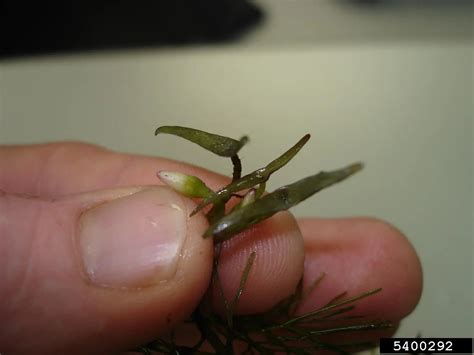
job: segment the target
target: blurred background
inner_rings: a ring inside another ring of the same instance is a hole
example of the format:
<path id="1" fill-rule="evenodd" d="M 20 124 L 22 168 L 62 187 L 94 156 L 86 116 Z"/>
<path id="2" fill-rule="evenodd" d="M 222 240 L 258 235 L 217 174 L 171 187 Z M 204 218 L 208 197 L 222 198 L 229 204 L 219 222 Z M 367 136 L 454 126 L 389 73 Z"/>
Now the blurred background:
<path id="1" fill-rule="evenodd" d="M 425 280 L 423 297 L 416 311 L 403 322 L 397 334 L 401 337 L 469 337 L 473 335 L 473 175 L 473 6 L 471 1 L 374 0 L 370 1 L 328 0 L 266 0 L 251 1 L 137 2 L 128 1 L 81 3 L 42 2 L 26 9 L 24 2 L 0 1 L 1 46 L 0 51 L 0 144 L 23 144 L 77 139 L 130 153 L 157 155 L 195 163 L 230 176 L 230 164 L 183 140 L 165 135 L 154 137 L 154 129 L 161 125 L 184 125 L 238 138 L 247 133 L 252 140 L 241 152 L 245 172 L 262 166 L 307 133 L 312 133 L 312 140 L 289 166 L 271 178 L 269 190 L 324 169 L 330 170 L 361 159 L 367 168 L 355 177 L 314 197 L 294 209 L 296 216 L 331 216 L 370 215 L 390 221 L 408 236 L 421 257 Z"/>

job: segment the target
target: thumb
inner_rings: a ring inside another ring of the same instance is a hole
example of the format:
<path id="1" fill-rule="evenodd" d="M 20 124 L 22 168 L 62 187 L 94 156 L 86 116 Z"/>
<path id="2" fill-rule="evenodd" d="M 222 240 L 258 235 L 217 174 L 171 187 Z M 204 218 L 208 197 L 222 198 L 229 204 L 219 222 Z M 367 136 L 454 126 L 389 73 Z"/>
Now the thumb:
<path id="1" fill-rule="evenodd" d="M 1 354 L 20 353 L 106 353 L 126 350 L 152 339 L 189 315 L 199 302 L 208 285 L 212 267 L 212 242 L 201 237 L 208 224 L 202 216 L 188 217 L 194 206 L 193 202 L 164 187 L 137 187 L 123 189 L 107 190 L 46 200 L 0 192 L 0 316 L 2 323 L 0 330 L 0 350 Z"/>

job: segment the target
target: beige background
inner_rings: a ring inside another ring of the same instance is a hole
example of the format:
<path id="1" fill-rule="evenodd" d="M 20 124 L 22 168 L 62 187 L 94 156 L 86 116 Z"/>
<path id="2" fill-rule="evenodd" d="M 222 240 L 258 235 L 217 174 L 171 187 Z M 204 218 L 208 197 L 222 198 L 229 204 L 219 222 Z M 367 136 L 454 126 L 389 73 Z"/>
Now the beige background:
<path id="1" fill-rule="evenodd" d="M 361 174 L 294 209 L 298 216 L 372 215 L 388 220 L 406 233 L 420 254 L 425 272 L 424 294 L 418 309 L 400 326 L 399 336 L 472 336 L 473 332 L 473 225 L 472 157 L 473 79 L 472 3 L 468 1 L 387 1 L 375 6 L 362 5 L 349 1 L 268 1 L 259 1 L 269 11 L 265 25 L 234 44 L 175 49 L 171 48 L 4 60 L 0 62 L 0 143 L 7 144 L 70 140 L 88 141 L 122 151 L 166 156 L 199 164 L 223 173 L 229 173 L 229 162 L 213 157 L 189 143 L 167 136 L 153 137 L 156 126 L 167 124 L 190 126 L 236 137 L 249 133 L 252 142 L 242 151 L 245 170 L 257 168 L 291 145 L 307 131 L 313 138 L 291 165 L 272 179 L 270 189 L 323 169 L 331 169 L 360 159 L 368 166 Z"/>

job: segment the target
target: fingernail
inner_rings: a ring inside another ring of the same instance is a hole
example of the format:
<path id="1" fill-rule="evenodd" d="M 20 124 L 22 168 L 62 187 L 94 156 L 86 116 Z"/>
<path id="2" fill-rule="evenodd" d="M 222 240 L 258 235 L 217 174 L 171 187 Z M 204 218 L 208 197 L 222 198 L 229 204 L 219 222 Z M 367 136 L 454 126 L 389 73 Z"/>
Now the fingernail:
<path id="1" fill-rule="evenodd" d="M 80 219 L 80 230 L 78 238 L 79 249 L 81 254 L 86 275 L 94 284 L 112 287 L 140 287 L 149 286 L 172 278 L 176 271 L 178 261 L 186 236 L 186 225 L 187 217 L 181 196 L 164 186 L 145 190 L 104 203 L 85 212 Z"/>

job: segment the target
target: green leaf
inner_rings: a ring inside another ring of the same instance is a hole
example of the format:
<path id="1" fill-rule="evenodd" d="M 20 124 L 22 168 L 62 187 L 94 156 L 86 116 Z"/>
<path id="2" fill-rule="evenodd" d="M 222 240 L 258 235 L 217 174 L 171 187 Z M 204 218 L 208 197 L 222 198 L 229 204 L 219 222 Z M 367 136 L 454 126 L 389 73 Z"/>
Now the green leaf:
<path id="1" fill-rule="evenodd" d="M 215 193 L 208 187 L 207 187 L 203 181 L 196 177 L 178 172 L 168 171 L 159 171 L 156 176 L 164 183 L 182 194 L 187 197 L 196 198 L 204 198 L 209 196 Z"/>
<path id="2" fill-rule="evenodd" d="M 307 134 L 299 140 L 296 144 L 284 153 L 264 167 L 256 170 L 251 173 L 244 176 L 221 189 L 214 194 L 211 195 L 202 201 L 191 214 L 191 216 L 197 213 L 211 203 L 215 204 L 219 202 L 224 203 L 228 201 L 233 194 L 245 189 L 251 188 L 259 184 L 262 184 L 266 182 L 274 172 L 278 170 L 287 164 L 300 150 L 310 138 L 311 135 Z"/>
<path id="3" fill-rule="evenodd" d="M 317 192 L 345 179 L 363 168 L 361 163 L 356 163 L 341 169 L 329 172 L 323 171 L 319 173 L 300 180 L 292 184 L 282 187 L 246 206 L 231 212 L 210 226 L 203 236 L 208 237 L 213 236 L 216 242 L 221 242 L 257 223 L 272 216 L 276 213 L 290 208 L 303 201 Z"/>
<path id="4" fill-rule="evenodd" d="M 205 149 L 212 152 L 217 155 L 224 157 L 230 157 L 235 156 L 238 152 L 248 140 L 248 136 L 243 136 L 239 141 L 228 137 L 222 136 L 191 128 L 178 126 L 162 126 L 156 129 L 155 134 L 164 133 L 175 135 L 181 137 L 199 145 Z"/>

